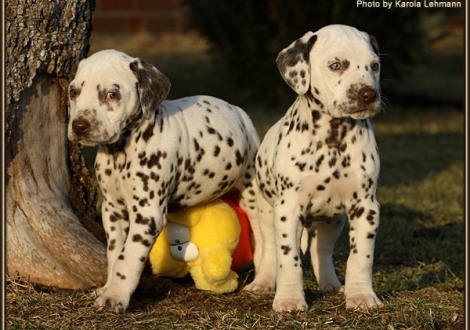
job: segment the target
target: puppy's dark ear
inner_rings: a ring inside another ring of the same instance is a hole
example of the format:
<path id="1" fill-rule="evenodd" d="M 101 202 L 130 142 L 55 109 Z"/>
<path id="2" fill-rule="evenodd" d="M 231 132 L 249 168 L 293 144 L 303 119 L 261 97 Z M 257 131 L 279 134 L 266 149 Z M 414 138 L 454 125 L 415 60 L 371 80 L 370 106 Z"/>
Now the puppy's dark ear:
<path id="1" fill-rule="evenodd" d="M 374 51 L 378 56 L 379 54 L 379 48 L 377 40 L 375 37 L 369 34 L 369 36 L 370 44 L 371 44 Z"/>
<path id="2" fill-rule="evenodd" d="M 138 58 L 130 63 L 130 68 L 136 77 L 137 79 L 137 89 L 143 114 L 148 120 L 153 115 L 160 105 L 166 98 L 169 92 L 171 85 L 169 79 L 162 73 L 152 65 Z"/>
<path id="3" fill-rule="evenodd" d="M 295 41 L 280 52 L 276 60 L 277 65 L 282 77 L 286 82 L 297 94 L 302 95 L 308 91 L 310 87 L 310 70 L 311 72 L 310 63 L 310 52 L 318 36 L 308 31 L 303 37 Z"/>

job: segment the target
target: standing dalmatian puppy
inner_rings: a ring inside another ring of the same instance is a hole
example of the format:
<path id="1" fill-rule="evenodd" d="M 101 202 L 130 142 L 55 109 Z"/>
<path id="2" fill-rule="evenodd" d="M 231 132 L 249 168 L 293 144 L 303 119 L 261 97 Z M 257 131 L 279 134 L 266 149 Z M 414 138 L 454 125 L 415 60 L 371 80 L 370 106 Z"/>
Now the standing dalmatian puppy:
<path id="1" fill-rule="evenodd" d="M 80 62 L 76 75 L 69 87 L 69 115 L 68 138 L 87 146 L 99 145 L 95 166 L 97 178 L 104 197 L 102 208 L 103 222 L 107 236 L 108 279 L 106 284 L 96 292 L 100 295 L 94 304 L 99 309 L 107 307 L 119 313 L 124 312 L 137 285 L 150 249 L 166 222 L 165 214 L 174 210 L 210 201 L 232 190 L 239 194 L 241 206 L 251 218 L 256 218 L 255 192 L 248 188 L 255 177 L 254 159 L 259 145 L 259 138 L 248 115 L 237 107 L 215 98 L 204 96 L 196 96 L 165 102 L 171 83 L 158 69 L 143 61 L 114 50 L 104 50 Z"/>
<path id="2" fill-rule="evenodd" d="M 261 257 L 254 281 L 244 289 L 256 291 L 276 290 L 273 307 L 277 311 L 305 310 L 307 306 L 304 295 L 301 259 L 301 240 L 304 228 L 316 223 L 317 230 L 310 243 L 310 251 L 315 274 L 321 290 L 333 292 L 344 291 L 347 308 L 374 308 L 383 306 L 372 289 L 372 272 L 374 244 L 379 222 L 379 204 L 376 198 L 376 191 L 379 172 L 379 154 L 369 118 L 380 111 L 381 103 L 379 80 L 380 62 L 376 40 L 367 34 L 349 26 L 332 25 L 323 28 L 315 33 L 309 32 L 279 53 L 277 63 L 280 73 L 289 86 L 299 95 L 285 115 L 267 133 L 259 149 L 256 160 L 256 173 L 259 189 L 263 197 L 258 203 L 260 211 L 260 234 L 257 239 L 262 245 Z M 336 277 L 332 256 L 335 243 L 347 219 L 349 223 L 350 255 L 348 259 L 344 288 Z"/>

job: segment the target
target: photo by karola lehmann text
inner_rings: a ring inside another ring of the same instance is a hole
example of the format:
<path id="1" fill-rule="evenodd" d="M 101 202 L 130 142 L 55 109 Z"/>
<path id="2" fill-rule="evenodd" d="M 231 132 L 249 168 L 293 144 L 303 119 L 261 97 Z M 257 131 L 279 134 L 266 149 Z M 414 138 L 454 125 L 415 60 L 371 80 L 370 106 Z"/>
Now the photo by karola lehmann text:
<path id="1" fill-rule="evenodd" d="M 395 0 L 397 1 L 365 1 L 357 0 L 357 8 L 384 8 L 388 9 L 399 8 L 461 8 L 463 4 L 459 1 L 405 1 Z"/>

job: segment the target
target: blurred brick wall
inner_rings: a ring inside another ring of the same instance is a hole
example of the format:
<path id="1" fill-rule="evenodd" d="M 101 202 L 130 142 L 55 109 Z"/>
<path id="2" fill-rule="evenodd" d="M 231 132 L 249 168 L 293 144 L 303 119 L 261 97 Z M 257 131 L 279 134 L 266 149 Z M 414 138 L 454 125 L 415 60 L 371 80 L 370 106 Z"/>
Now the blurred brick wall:
<path id="1" fill-rule="evenodd" d="M 135 33 L 142 30 L 157 34 L 165 32 L 179 32 L 184 31 L 187 26 L 187 22 L 184 9 L 180 4 L 180 0 L 96 0 L 96 6 L 93 15 L 93 33 Z"/>

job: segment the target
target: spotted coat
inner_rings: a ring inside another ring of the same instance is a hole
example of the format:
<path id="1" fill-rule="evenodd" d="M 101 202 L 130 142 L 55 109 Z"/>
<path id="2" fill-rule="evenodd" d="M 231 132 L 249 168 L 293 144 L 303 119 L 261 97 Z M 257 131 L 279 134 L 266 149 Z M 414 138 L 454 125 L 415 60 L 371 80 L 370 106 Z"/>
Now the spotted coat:
<path id="1" fill-rule="evenodd" d="M 109 307 L 117 312 L 123 313 L 128 306 L 130 297 L 137 285 L 150 249 L 166 222 L 165 214 L 171 211 L 209 201 L 230 191 L 239 194 L 240 204 L 248 213 L 257 211 L 254 205 L 254 190 L 249 188 L 254 178 L 254 159 L 259 143 L 259 139 L 251 121 L 243 110 L 216 98 L 205 96 L 194 96 L 171 101 L 165 100 L 171 84 L 163 74 L 150 64 L 114 50 L 107 50 L 96 53 L 80 63 L 77 73 L 69 87 L 70 103 L 69 139 L 85 145 L 99 145 L 95 166 L 97 179 L 104 196 L 102 207 L 103 222 L 107 235 L 108 279 L 106 284 L 98 290 L 99 297 L 94 305 L 99 308 Z"/>
<path id="2" fill-rule="evenodd" d="M 260 210 L 260 229 L 263 234 L 258 240 L 262 242 L 262 255 L 254 281 L 245 288 L 249 290 L 276 290 L 273 307 L 277 311 L 303 310 L 307 308 L 303 290 L 301 255 L 301 239 L 304 249 L 309 245 L 315 274 L 322 291 L 345 291 L 347 309 L 362 306 L 373 308 L 382 304 L 372 289 L 372 269 L 374 244 L 379 222 L 379 204 L 376 198 L 376 193 L 380 164 L 377 146 L 369 118 L 380 110 L 379 62 L 377 42 L 372 37 L 351 27 L 340 25 L 330 25 L 314 33 L 309 32 L 280 52 L 277 62 L 281 74 L 285 80 L 297 93 L 298 97 L 286 113 L 266 134 L 256 157 L 257 186 L 263 197 L 258 203 Z M 347 219 L 349 223 L 350 253 L 347 264 L 345 288 L 341 285 L 336 275 L 332 258 L 334 245 Z M 317 231 L 307 238 L 304 228 L 313 228 L 312 221 L 316 223 Z"/>

